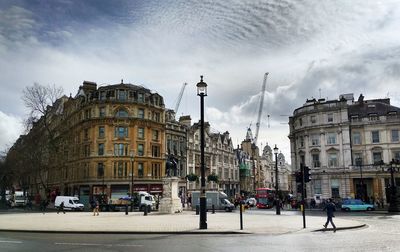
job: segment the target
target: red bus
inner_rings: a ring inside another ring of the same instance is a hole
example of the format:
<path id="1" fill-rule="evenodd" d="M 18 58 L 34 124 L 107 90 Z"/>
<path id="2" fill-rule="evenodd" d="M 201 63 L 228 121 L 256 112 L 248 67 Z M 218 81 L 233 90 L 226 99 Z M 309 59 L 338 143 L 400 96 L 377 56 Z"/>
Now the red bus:
<path id="1" fill-rule="evenodd" d="M 270 188 L 257 188 L 256 190 L 257 208 L 268 209 L 273 207 L 275 194 L 275 190 Z"/>

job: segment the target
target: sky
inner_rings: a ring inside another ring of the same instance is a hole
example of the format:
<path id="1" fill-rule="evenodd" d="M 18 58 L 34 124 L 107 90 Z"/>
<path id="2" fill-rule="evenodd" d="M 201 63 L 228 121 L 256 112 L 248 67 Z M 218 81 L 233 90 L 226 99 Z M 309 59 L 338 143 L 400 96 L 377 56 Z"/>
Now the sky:
<path id="1" fill-rule="evenodd" d="M 167 108 L 174 108 L 183 83 L 188 82 L 178 110 L 178 115 L 191 115 L 192 123 L 200 119 L 200 101 L 196 93 L 196 85 L 202 74 L 208 86 L 208 95 L 205 99 L 205 120 L 209 122 L 214 131 L 222 132 L 229 131 L 235 148 L 245 137 L 248 126 L 255 132 L 264 73 L 269 72 L 266 88 L 258 140 L 258 145 L 261 149 L 267 144 L 278 147 L 290 163 L 290 150 L 288 117 L 309 98 L 338 99 L 341 94 L 353 93 L 356 100 L 361 92 L 367 99 L 390 98 L 392 105 L 400 107 L 399 89 L 400 69 L 400 0 L 334 0 L 264 0 L 205 0 L 121 1 L 89 0 L 85 1 L 63 0 L 42 1 L 0 0 L 0 151 L 7 150 L 24 131 L 22 122 L 29 114 L 21 98 L 23 89 L 36 83 L 62 87 L 66 95 L 75 95 L 84 80 L 93 81 L 100 86 L 125 82 L 143 86 L 162 95 Z"/>

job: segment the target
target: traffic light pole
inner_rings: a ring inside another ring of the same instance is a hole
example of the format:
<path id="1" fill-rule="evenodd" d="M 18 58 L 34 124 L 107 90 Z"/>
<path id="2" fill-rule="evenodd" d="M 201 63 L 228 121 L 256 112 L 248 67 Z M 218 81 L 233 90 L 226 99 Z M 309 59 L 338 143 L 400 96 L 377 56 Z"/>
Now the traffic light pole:
<path id="1" fill-rule="evenodd" d="M 301 208 L 303 219 L 303 228 L 306 228 L 305 208 L 305 189 L 306 191 L 305 184 L 305 168 L 303 164 L 301 164 L 302 182 L 301 180 L 302 192 L 302 199 Z"/>

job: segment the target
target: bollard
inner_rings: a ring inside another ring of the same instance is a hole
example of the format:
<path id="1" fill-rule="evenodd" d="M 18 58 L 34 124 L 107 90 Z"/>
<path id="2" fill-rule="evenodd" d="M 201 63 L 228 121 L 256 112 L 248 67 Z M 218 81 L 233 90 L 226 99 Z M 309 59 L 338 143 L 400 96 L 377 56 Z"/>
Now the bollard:
<path id="1" fill-rule="evenodd" d="M 128 215 L 128 205 L 125 205 L 125 215 Z"/>
<path id="2" fill-rule="evenodd" d="M 144 216 L 147 216 L 148 210 L 148 208 L 146 204 L 144 207 Z"/>
<path id="3" fill-rule="evenodd" d="M 200 215 L 199 214 L 200 209 L 198 208 L 200 208 L 199 205 L 196 205 L 196 215 Z"/>
<path id="4" fill-rule="evenodd" d="M 212 214 L 215 214 L 215 205 L 213 203 L 212 208 Z"/>
<path id="5" fill-rule="evenodd" d="M 240 230 L 243 230 L 243 214 L 242 216 L 243 210 L 242 212 L 243 208 L 242 209 L 243 206 L 241 202 L 239 203 L 240 209 Z"/>

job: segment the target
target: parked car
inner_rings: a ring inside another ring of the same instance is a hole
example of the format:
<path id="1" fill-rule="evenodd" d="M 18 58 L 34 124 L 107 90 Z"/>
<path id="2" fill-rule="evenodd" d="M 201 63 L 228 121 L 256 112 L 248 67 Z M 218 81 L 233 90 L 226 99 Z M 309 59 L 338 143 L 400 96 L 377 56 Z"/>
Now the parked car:
<path id="1" fill-rule="evenodd" d="M 366 203 L 361 200 L 357 199 L 351 199 L 349 200 L 345 200 L 342 202 L 341 209 L 344 211 L 370 211 L 375 210 L 374 205 Z"/>

